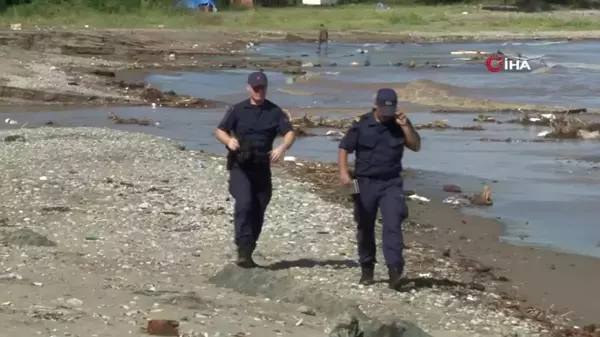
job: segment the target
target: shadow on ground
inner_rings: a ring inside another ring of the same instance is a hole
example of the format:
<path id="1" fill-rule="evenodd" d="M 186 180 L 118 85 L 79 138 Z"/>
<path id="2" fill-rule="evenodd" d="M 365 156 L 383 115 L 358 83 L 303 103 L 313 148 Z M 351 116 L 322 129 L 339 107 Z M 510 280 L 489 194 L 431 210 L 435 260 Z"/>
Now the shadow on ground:
<path id="1" fill-rule="evenodd" d="M 417 291 L 421 289 L 430 288 L 443 288 L 447 289 L 452 288 L 459 289 L 457 288 L 467 289 L 471 289 L 475 290 L 484 291 L 485 290 L 485 286 L 479 283 L 474 282 L 468 283 L 450 280 L 446 278 L 440 279 L 433 278 L 427 277 L 418 277 L 414 278 L 406 278 L 401 281 L 400 289 L 397 290 L 400 292 L 409 292 L 413 290 Z M 377 283 L 388 283 L 388 278 L 383 280 L 378 280 Z"/>
<path id="2" fill-rule="evenodd" d="M 283 260 L 264 267 L 266 269 L 270 270 L 275 271 L 293 268 L 303 268 L 326 267 L 331 267 L 335 269 L 351 268 L 355 268 L 359 266 L 359 264 L 352 260 L 324 260 L 302 259 L 295 260 Z"/>
<path id="3" fill-rule="evenodd" d="M 294 266 L 309 268 L 322 265 L 331 265 L 346 268 L 356 266 L 356 262 L 349 260 L 318 261 L 316 260 L 303 259 L 291 261 L 281 261 L 264 268 L 242 269 L 233 264 L 229 264 L 211 278 L 210 282 L 220 287 L 232 289 L 238 292 L 254 296 L 291 303 L 303 304 L 328 317 L 336 319 L 339 323 L 333 326 L 329 337 L 432 337 L 410 321 L 406 321 L 398 318 L 382 319 L 368 317 L 359 307 L 358 303 L 352 300 L 338 296 L 318 286 L 307 284 L 295 278 L 296 274 L 301 273 L 297 270 L 282 270 Z"/>

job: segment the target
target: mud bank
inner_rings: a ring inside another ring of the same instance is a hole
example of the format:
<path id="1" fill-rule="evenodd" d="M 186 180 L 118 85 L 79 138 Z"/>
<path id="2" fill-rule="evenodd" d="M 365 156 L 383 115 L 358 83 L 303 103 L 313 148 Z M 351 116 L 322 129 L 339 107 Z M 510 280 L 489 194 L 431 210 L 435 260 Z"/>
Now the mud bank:
<path id="1" fill-rule="evenodd" d="M 141 104 L 158 103 L 173 107 L 212 108 L 220 103 L 200 98 L 181 96 L 174 92 L 149 94 L 144 82 L 124 80 L 116 77 L 119 72 L 130 70 L 145 72 L 154 70 L 169 71 L 216 69 L 262 69 L 293 73 L 302 72 L 299 62 L 285 59 L 248 60 L 242 56 L 233 59 L 214 61 L 217 57 L 231 56 L 234 51 L 245 51 L 245 41 L 233 39 L 223 40 L 216 36 L 202 38 L 185 31 L 173 35 L 178 38 L 169 38 L 159 31 L 119 31 L 71 30 L 57 31 L 26 30 L 0 32 L 0 70 L 4 71 L 0 84 L 0 101 L 5 104 L 57 105 L 76 104 L 95 105 L 118 104 Z M 182 101 L 196 101 L 191 104 L 181 104 Z"/>
<path id="2" fill-rule="evenodd" d="M 155 102 L 146 100 L 143 94 L 141 76 L 151 72 L 186 71 L 199 71 L 211 69 L 261 69 L 292 74 L 303 74 L 307 70 L 301 67 L 301 62 L 284 57 L 263 57 L 245 48 L 248 43 L 299 41 L 294 34 L 283 32 L 263 32 L 253 35 L 242 32 L 213 32 L 205 34 L 187 30 L 87 30 L 29 30 L 0 32 L 0 69 L 3 73 L 0 83 L 0 103 L 18 105 L 66 105 L 147 104 Z M 551 111 L 557 108 L 497 102 L 467 98 L 452 93 L 450 88 L 426 80 L 400 84 L 395 87 L 406 102 L 431 109 L 490 111 L 528 109 L 540 111 Z M 354 42 L 361 41 L 377 42 L 418 41 L 421 37 L 437 41 L 460 35 L 418 34 L 379 34 L 359 32 L 336 34 L 331 34 L 336 41 Z M 198 99 L 203 101 L 188 106 L 199 108 L 217 106 L 223 103 L 207 101 L 200 92 L 196 97 L 181 97 L 175 93 L 163 93 L 172 99 L 165 105 L 174 107 L 181 106 L 176 102 Z M 363 88 L 377 88 L 377 84 L 343 84 L 339 85 L 357 85 Z M 493 34 L 501 40 L 512 38 L 519 35 Z M 472 39 L 477 39 L 477 35 L 465 34 Z"/>

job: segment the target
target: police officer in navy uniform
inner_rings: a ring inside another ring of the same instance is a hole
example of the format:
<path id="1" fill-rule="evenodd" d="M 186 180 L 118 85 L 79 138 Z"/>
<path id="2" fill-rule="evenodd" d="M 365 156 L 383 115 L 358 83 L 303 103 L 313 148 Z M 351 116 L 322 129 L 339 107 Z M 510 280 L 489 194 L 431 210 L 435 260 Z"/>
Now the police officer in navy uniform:
<path id="1" fill-rule="evenodd" d="M 376 93 L 375 107 L 371 111 L 356 118 L 340 143 L 338 160 L 342 185 L 352 184 L 352 179 L 348 166 L 348 153 L 355 153 L 355 175 L 358 185 L 358 192 L 354 200 L 354 217 L 357 224 L 357 236 L 359 260 L 362 272 L 359 283 L 366 285 L 374 283 L 374 266 L 376 262 L 376 244 L 374 232 L 378 208 L 381 212 L 383 223 L 383 254 L 389 271 L 389 288 L 398 289 L 404 268 L 402 222 L 408 215 L 401 175 L 404 146 L 417 153 L 420 149 L 420 137 L 404 113 L 397 111 L 397 94 L 393 89 L 383 88 Z"/>
<path id="2" fill-rule="evenodd" d="M 231 107 L 226 113 L 216 130 L 216 138 L 229 149 L 228 162 L 228 167 L 230 171 L 229 190 L 235 201 L 234 211 L 235 243 L 237 247 L 238 258 L 236 263 L 242 268 L 252 268 L 257 266 L 252 258 L 263 225 L 265 212 L 272 195 L 271 169 L 270 164 L 281 159 L 294 142 L 295 136 L 290 120 L 280 107 L 265 98 L 267 93 L 268 83 L 266 75 L 260 71 L 249 74 L 247 85 L 249 98 Z M 282 144 L 273 150 L 273 143 L 278 133 L 284 135 Z"/>

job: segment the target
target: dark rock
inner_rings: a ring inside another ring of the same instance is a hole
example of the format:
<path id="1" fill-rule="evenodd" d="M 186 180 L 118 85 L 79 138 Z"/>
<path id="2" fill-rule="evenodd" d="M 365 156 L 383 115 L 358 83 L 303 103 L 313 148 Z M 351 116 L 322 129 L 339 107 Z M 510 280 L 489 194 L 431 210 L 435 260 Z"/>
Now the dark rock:
<path id="1" fill-rule="evenodd" d="M 116 73 L 114 71 L 101 69 L 98 69 L 91 71 L 91 74 L 104 77 L 110 77 L 114 78 L 116 77 Z"/>
<path id="2" fill-rule="evenodd" d="M 448 185 L 443 185 L 443 191 L 448 192 L 458 193 L 462 193 L 462 189 L 458 186 L 450 184 L 446 184 Z"/>
<path id="3" fill-rule="evenodd" d="M 398 319 L 386 321 L 370 318 L 361 311 L 355 302 L 323 291 L 316 287 L 306 286 L 297 281 L 287 270 L 275 271 L 264 268 L 244 269 L 230 263 L 208 281 L 218 286 L 235 290 L 242 293 L 254 296 L 260 296 L 292 303 L 301 303 L 322 313 L 329 317 L 341 319 L 334 327 L 329 337 L 431 337 L 431 336 L 411 322 Z"/>
<path id="4" fill-rule="evenodd" d="M 450 248 L 446 248 L 443 253 L 442 255 L 445 257 L 450 257 L 451 255 L 451 250 Z"/>
<path id="5" fill-rule="evenodd" d="M 6 245 L 27 246 L 36 246 L 40 247 L 44 246 L 47 247 L 58 246 L 55 242 L 50 240 L 44 236 L 33 231 L 27 228 L 23 228 L 8 233 L 4 233 L 1 242 Z"/>
<path id="6" fill-rule="evenodd" d="M 430 335 L 411 322 L 396 320 L 392 320 L 385 322 L 369 319 L 365 317 L 360 318 L 358 317 L 352 316 L 344 322 L 338 323 L 333 329 L 329 335 L 329 337 L 430 337 Z"/>
<path id="7" fill-rule="evenodd" d="M 18 141 L 25 142 L 25 138 L 23 136 L 19 135 L 9 135 L 4 138 L 4 141 L 8 143 L 9 142 L 14 142 Z"/>
<path id="8" fill-rule="evenodd" d="M 346 311 L 348 307 L 354 305 L 354 303 L 320 291 L 314 288 L 299 286 L 296 281 L 292 277 L 281 271 L 273 271 L 262 268 L 246 269 L 240 268 L 233 264 L 229 264 L 209 280 L 211 283 L 224 288 L 234 289 L 235 291 L 253 296 L 259 296 L 286 301 L 286 302 L 299 303 L 306 305 L 329 316 L 337 316 Z"/>
<path id="9" fill-rule="evenodd" d="M 47 213 L 54 212 L 67 212 L 71 211 L 71 208 L 66 206 L 45 206 L 47 207 L 42 207 L 41 210 L 43 212 L 49 212 Z"/>

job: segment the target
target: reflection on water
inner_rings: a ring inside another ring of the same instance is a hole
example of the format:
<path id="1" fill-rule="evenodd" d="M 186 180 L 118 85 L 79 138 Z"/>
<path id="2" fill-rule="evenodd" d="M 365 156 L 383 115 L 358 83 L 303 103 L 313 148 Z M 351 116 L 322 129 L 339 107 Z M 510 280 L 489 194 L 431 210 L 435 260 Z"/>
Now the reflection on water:
<path id="1" fill-rule="evenodd" d="M 289 76 L 267 72 L 270 81 L 269 98 L 284 107 L 360 108 L 368 111 L 373 98 L 373 87 L 361 88 L 360 83 L 403 82 L 426 79 L 452 86 L 453 93 L 500 100 L 600 108 L 600 100 L 593 90 L 600 85 L 599 59 L 600 43 L 549 43 L 537 41 L 530 43 L 400 44 L 357 45 L 347 44 L 331 44 L 326 58 L 314 54 L 315 46 L 311 44 L 271 44 L 259 46 L 260 51 L 271 56 L 289 56 L 325 66 L 309 69 L 322 78 L 355 85 L 312 84 L 308 82 L 291 83 Z M 596 246 L 600 238 L 596 209 L 600 203 L 600 168 L 598 157 L 598 143 L 590 141 L 537 143 L 529 142 L 482 142 L 481 138 L 508 139 L 532 139 L 545 128 L 505 124 L 484 124 L 486 131 L 420 131 L 423 141 L 422 151 L 416 154 L 408 151 L 405 162 L 408 167 L 424 170 L 427 183 L 408 187 L 422 194 L 441 193 L 441 184 L 457 184 L 467 191 L 479 191 L 484 181 L 493 187 L 494 207 L 471 210 L 480 215 L 503 218 L 507 226 L 506 238 L 517 243 L 548 245 L 561 249 L 600 257 L 600 248 Z M 73 126 L 107 126 L 126 131 L 146 132 L 182 141 L 189 147 L 224 153 L 224 147 L 214 140 L 213 132 L 224 110 L 177 110 L 165 108 L 129 107 L 111 110 L 125 117 L 148 117 L 161 122 L 160 128 L 131 125 L 113 125 L 107 120 L 107 109 L 90 109 L 62 112 L 24 113 L 0 113 L 0 120 L 10 118 L 39 125 L 50 120 L 62 125 Z M 246 97 L 245 87 L 248 71 L 230 70 L 149 76 L 147 80 L 166 90 L 233 103 Z M 546 62 L 558 65 L 549 72 L 532 74 L 490 74 L 482 64 L 467 64 L 449 53 L 455 50 L 495 51 L 499 49 L 506 53 L 542 56 Z M 337 143 L 324 137 L 313 137 L 299 140 L 290 152 L 293 156 L 326 161 L 336 160 Z M 449 125 L 460 126 L 474 123 L 470 115 L 434 115 L 425 111 L 409 115 L 414 123 L 424 123 L 441 118 L 448 119 Z M 422 64 L 428 61 L 443 64 L 442 68 L 419 68 L 391 67 L 390 63 L 412 61 Z M 349 62 L 363 62 L 368 55 L 371 67 L 351 67 Z M 356 49 L 368 49 L 366 54 L 359 54 Z M 9 129 L 19 126 L 3 125 Z M 335 62 L 337 67 L 326 66 Z"/>

